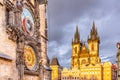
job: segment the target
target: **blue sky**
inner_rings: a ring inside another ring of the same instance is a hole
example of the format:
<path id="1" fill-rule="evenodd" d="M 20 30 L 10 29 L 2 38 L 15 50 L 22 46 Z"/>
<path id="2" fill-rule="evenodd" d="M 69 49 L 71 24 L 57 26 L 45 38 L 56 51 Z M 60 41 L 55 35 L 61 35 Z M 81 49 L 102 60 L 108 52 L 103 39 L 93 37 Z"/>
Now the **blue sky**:
<path id="1" fill-rule="evenodd" d="M 120 0 L 48 0 L 47 11 L 48 32 L 48 40 L 49 38 L 48 45 L 48 55 L 51 60 L 53 56 L 54 57 L 57 57 L 61 65 L 61 66 L 68 67 L 70 66 L 71 54 L 71 50 L 72 48 L 71 43 L 73 36 L 75 32 L 76 26 L 78 23 L 78 26 L 80 34 L 80 38 L 81 40 L 86 42 L 87 45 L 87 38 L 90 32 L 90 30 L 92 26 L 93 20 L 94 20 L 96 26 L 100 37 L 100 51 L 99 53 L 103 63 L 105 61 L 110 61 L 113 63 L 115 63 L 116 59 L 116 51 L 117 53 L 116 43 L 120 41 L 120 4 L 119 6 Z"/>

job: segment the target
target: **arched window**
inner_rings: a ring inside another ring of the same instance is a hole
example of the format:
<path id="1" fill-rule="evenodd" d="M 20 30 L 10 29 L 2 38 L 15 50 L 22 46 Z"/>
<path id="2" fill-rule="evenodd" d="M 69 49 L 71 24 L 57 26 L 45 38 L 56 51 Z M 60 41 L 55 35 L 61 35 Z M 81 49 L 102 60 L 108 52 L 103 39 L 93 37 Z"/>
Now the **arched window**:
<path id="1" fill-rule="evenodd" d="M 74 48 L 75 53 L 77 53 L 77 47 Z"/>
<path id="2" fill-rule="evenodd" d="M 91 49 L 93 52 L 94 50 L 94 44 L 92 44 Z"/>

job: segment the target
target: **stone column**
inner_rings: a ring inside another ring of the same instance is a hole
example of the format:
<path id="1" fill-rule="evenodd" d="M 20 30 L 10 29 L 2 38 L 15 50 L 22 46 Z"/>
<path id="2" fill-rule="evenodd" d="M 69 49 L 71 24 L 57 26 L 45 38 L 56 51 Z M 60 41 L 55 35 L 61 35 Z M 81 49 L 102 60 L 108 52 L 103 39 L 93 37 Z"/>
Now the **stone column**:
<path id="1" fill-rule="evenodd" d="M 19 78 L 18 80 L 23 80 L 24 76 L 24 56 L 23 58 L 24 50 L 24 36 L 20 36 L 19 38 L 18 36 L 17 45 L 17 56 L 16 65 L 18 70 Z"/>
<path id="2" fill-rule="evenodd" d="M 21 13 L 18 9 L 16 12 L 15 10 L 15 23 L 16 27 L 21 27 L 21 19 L 22 21 L 21 17 Z"/>
<path id="3" fill-rule="evenodd" d="M 41 57 L 41 38 L 40 37 L 41 35 L 39 31 L 40 27 L 40 23 L 39 10 L 39 5 L 38 0 L 35 0 L 35 21 L 34 22 L 35 26 L 36 30 L 35 28 L 34 38 L 38 39 L 37 40 L 37 45 L 38 49 L 39 61 Z"/>

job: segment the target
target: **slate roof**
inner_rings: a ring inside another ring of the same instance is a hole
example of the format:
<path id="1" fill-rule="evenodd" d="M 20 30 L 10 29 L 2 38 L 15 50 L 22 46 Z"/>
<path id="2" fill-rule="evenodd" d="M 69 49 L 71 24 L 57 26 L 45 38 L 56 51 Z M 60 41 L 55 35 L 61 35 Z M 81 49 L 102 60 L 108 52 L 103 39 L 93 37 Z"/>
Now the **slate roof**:
<path id="1" fill-rule="evenodd" d="M 56 57 L 52 59 L 51 64 L 52 65 L 56 65 L 60 66 L 57 58 Z"/>

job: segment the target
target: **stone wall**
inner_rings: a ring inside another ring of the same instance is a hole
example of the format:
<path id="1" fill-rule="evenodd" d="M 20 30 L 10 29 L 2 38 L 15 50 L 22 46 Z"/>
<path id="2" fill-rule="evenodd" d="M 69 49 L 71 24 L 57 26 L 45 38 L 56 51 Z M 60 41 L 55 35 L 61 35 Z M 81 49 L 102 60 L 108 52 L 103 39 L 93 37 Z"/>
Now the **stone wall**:
<path id="1" fill-rule="evenodd" d="M 24 75 L 24 80 L 39 80 L 39 77 L 38 76 L 30 75 Z"/>
<path id="2" fill-rule="evenodd" d="M 9 41 L 8 36 L 6 32 L 5 17 L 5 6 L 3 4 L 3 0 L 0 0 L 1 3 L 0 8 L 0 51 L 1 55 L 6 55 L 3 57 L 4 56 L 0 57 L 0 80 L 7 80 L 10 79 L 15 80 L 19 79 L 17 78 L 18 74 L 16 67 L 16 62 L 15 64 L 16 56 L 16 44 L 10 40 Z M 2 59 L 6 56 L 8 56 L 13 60 L 10 61 L 6 59 Z"/>
<path id="3" fill-rule="evenodd" d="M 15 50 L 16 52 L 15 48 L 16 50 L 16 44 L 10 40 L 9 41 L 8 36 L 6 32 L 6 27 L 5 23 L 6 25 L 5 20 L 5 6 L 0 6 L 0 52 L 1 52 L 12 57 L 14 61 L 16 57 L 15 53 L 16 54 Z"/>
<path id="4" fill-rule="evenodd" d="M 46 20 L 46 4 L 42 4 L 39 6 L 40 12 L 40 27 L 41 41 L 41 49 L 42 53 L 41 51 L 41 56 L 43 59 L 43 65 L 46 65 L 47 63 L 47 31 L 46 33 L 47 29 L 47 27 L 46 23 L 47 25 Z"/>
<path id="5" fill-rule="evenodd" d="M 18 72 L 15 66 L 15 62 L 13 61 L 11 61 L 3 59 L 0 58 L 0 80 L 6 80 L 10 79 L 14 80 L 18 80 L 18 74 L 17 76 Z"/>

